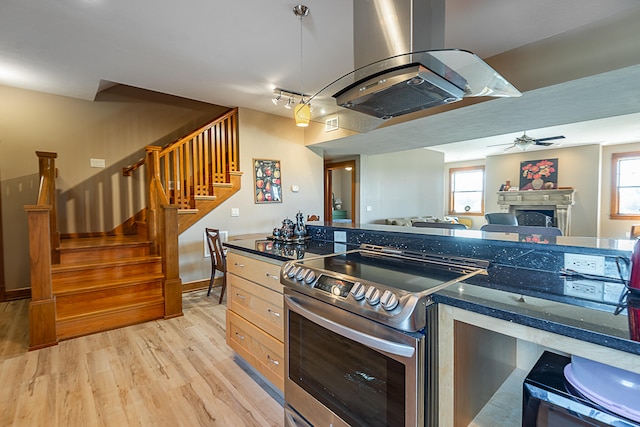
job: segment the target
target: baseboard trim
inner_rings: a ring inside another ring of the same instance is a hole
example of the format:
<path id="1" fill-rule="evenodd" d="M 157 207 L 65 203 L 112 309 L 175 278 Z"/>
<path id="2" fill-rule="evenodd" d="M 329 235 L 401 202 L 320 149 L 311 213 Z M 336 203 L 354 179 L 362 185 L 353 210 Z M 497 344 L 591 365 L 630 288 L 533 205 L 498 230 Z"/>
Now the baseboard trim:
<path id="1" fill-rule="evenodd" d="M 9 301 L 23 299 L 27 299 L 31 298 L 31 288 L 19 288 L 21 289 L 5 290 L 5 296 L 4 301 Z M 182 293 L 192 292 L 208 288 L 209 284 L 209 279 L 204 279 L 202 280 L 195 281 L 184 283 L 182 285 Z M 214 279 L 214 287 L 222 286 L 222 277 Z"/>
<path id="2" fill-rule="evenodd" d="M 27 299 L 31 298 L 31 289 L 29 288 L 19 288 L 21 289 L 5 290 L 5 301 L 17 300 L 22 299 Z"/>
<path id="3" fill-rule="evenodd" d="M 204 279 L 202 280 L 195 281 L 184 283 L 182 285 L 182 293 L 186 293 L 200 290 L 204 289 L 208 289 L 209 283 L 209 279 Z M 219 277 L 214 279 L 214 287 L 222 286 L 222 279 L 223 278 Z"/>

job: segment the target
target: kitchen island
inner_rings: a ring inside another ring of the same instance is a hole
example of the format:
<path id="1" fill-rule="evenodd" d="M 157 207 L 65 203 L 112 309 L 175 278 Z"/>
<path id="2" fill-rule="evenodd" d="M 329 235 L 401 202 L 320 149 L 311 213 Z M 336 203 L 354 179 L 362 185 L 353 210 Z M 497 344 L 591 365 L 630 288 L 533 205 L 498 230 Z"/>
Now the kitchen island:
<path id="1" fill-rule="evenodd" d="M 522 380 L 545 348 L 566 355 L 574 354 L 635 372 L 640 373 L 640 343 L 630 340 L 627 319 L 625 315 L 613 316 L 614 303 L 604 297 L 599 300 L 579 298 L 566 291 L 564 278 L 559 275 L 565 253 L 594 254 L 604 257 L 606 275 L 614 279 L 617 273 L 616 261 L 630 255 L 631 243 L 574 238 L 561 239 L 555 244 L 545 245 L 521 242 L 519 236 L 445 230 L 417 230 L 397 231 L 398 227 L 341 225 L 335 226 L 307 226 L 312 239 L 307 245 L 296 248 L 277 247 L 264 238 L 227 243 L 231 251 L 281 261 L 323 255 L 355 248 L 364 242 L 422 251 L 454 254 L 489 260 L 492 265 L 487 276 L 451 286 L 436 293 L 433 298 L 438 305 L 438 333 L 430 345 L 437 345 L 438 365 L 439 425 L 468 425 L 473 421 L 475 425 L 519 425 L 522 390 Z"/>

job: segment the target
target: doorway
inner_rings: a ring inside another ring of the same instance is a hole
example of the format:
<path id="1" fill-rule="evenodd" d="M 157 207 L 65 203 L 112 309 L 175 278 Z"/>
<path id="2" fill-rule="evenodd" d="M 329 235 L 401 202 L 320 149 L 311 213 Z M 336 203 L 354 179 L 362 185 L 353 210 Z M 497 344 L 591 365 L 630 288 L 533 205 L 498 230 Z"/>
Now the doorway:
<path id="1" fill-rule="evenodd" d="M 356 179 L 357 173 L 355 160 L 348 160 L 339 162 L 325 164 L 324 195 L 324 221 L 349 222 L 356 222 L 357 203 L 356 194 Z"/>

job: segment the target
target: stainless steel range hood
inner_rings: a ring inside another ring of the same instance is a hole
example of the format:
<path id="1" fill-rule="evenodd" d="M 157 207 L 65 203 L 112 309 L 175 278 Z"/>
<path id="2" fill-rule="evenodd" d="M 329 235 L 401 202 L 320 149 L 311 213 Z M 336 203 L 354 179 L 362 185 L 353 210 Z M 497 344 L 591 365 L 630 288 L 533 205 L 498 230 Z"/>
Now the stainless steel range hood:
<path id="1" fill-rule="evenodd" d="M 331 83 L 308 100 L 313 110 L 311 121 L 324 122 L 338 118 L 338 127 L 360 132 L 364 132 L 374 129 L 387 120 L 410 113 L 458 101 L 466 97 L 490 96 L 495 97 L 512 97 L 522 95 L 519 91 L 482 60 L 471 52 L 457 49 L 442 49 L 444 42 L 444 0 L 354 0 L 354 58 L 356 69 Z"/>

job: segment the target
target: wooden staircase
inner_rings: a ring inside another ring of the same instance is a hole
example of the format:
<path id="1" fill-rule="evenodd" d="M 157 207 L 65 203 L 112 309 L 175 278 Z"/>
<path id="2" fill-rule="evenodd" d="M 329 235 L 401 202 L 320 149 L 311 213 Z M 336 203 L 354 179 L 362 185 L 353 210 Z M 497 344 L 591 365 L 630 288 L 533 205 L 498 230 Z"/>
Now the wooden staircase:
<path id="1" fill-rule="evenodd" d="M 239 191 L 241 174 L 238 167 L 237 110 L 233 110 L 184 138 L 166 147 L 146 147 L 147 157 L 123 171 L 126 177 L 145 164 L 148 184 L 146 208 L 110 232 L 61 237 L 57 231 L 54 153 L 38 152 L 41 181 L 37 205 L 25 206 L 28 215 L 31 263 L 30 350 L 57 344 L 61 340 L 161 318 L 168 318 L 182 315 L 182 284 L 179 277 L 178 234 L 191 226 L 213 209 Z"/>
<path id="2" fill-rule="evenodd" d="M 150 254 L 150 242 L 135 235 L 130 236 L 107 236 L 98 238 L 90 237 L 61 239 L 60 252 L 60 263 L 52 266 L 52 286 L 55 297 L 56 313 L 56 328 L 58 339 L 64 339 L 164 317 L 164 309 L 162 260 L 160 256 Z"/>

